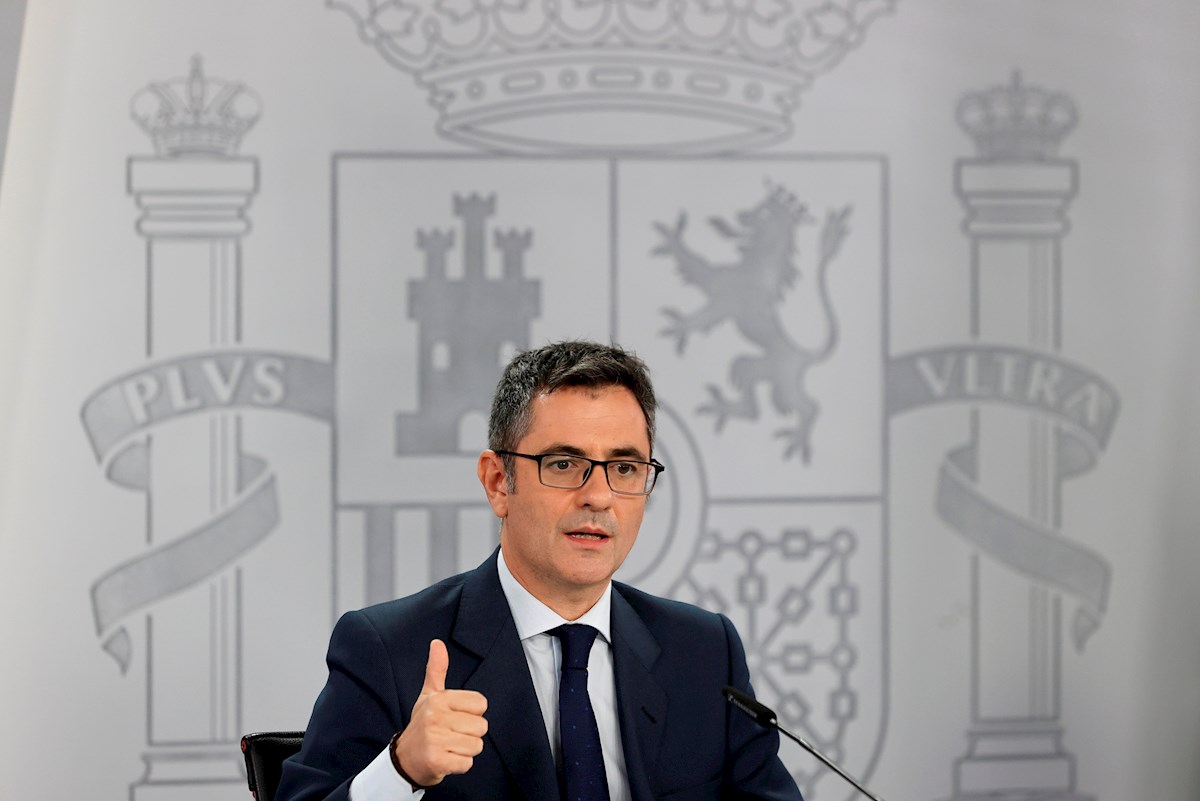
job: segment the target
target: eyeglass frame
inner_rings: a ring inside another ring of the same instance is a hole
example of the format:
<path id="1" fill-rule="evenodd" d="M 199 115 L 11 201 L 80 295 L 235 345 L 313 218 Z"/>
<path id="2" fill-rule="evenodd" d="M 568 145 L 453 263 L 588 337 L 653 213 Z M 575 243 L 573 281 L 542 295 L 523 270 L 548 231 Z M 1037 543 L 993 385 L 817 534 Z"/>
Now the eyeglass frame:
<path id="1" fill-rule="evenodd" d="M 564 489 L 569 490 L 578 489 L 586 485 L 595 467 L 602 466 L 606 482 L 613 493 L 629 497 L 648 497 L 657 484 L 658 477 L 666 470 L 666 466 L 652 458 L 648 461 L 626 458 L 621 458 L 606 460 L 596 460 L 582 455 L 554 452 L 539 454 L 528 454 L 505 450 L 493 450 L 498 456 L 513 456 L 525 458 L 537 462 L 539 481 L 542 485 L 555 489 Z M 580 483 L 573 487 L 564 487 L 547 484 L 542 477 L 543 460 L 550 457 L 561 457 L 586 461 L 590 463 Z M 631 492 L 614 489 L 608 471 L 608 464 L 630 463 L 646 465 L 654 470 L 649 490 L 643 492 Z"/>

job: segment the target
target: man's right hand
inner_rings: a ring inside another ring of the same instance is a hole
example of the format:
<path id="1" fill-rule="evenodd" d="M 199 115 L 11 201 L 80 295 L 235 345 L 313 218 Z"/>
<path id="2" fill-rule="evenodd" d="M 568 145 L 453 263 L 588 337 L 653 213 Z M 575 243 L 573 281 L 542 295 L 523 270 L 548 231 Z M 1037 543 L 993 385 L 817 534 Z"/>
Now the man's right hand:
<path id="1" fill-rule="evenodd" d="M 446 645 L 440 640 L 431 640 L 423 687 L 410 715 L 410 722 L 396 741 L 395 758 L 409 780 L 425 787 L 436 785 L 448 775 L 466 773 L 472 766 L 474 758 L 483 750 L 483 736 L 489 728 L 484 714 L 487 708 L 487 699 L 478 692 L 466 690 L 446 690 L 445 682 L 449 661 Z"/>

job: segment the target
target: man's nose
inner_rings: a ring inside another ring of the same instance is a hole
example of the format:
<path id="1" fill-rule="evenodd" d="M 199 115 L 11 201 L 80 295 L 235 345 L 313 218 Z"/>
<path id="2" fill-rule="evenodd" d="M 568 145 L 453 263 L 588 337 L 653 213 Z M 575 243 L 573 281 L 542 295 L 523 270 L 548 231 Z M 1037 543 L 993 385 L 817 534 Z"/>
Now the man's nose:
<path id="1" fill-rule="evenodd" d="M 580 505 L 604 508 L 608 508 L 612 503 L 613 495 L 605 470 L 598 466 L 593 468 L 584 484 L 578 489 Z"/>

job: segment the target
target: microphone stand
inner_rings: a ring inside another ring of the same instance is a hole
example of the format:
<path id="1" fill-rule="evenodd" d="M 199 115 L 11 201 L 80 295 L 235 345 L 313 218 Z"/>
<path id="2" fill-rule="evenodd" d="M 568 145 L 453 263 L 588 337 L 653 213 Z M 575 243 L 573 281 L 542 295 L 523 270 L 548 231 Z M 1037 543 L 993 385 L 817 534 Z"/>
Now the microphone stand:
<path id="1" fill-rule="evenodd" d="M 775 712 L 745 693 L 731 686 L 725 686 L 721 692 L 729 703 L 753 719 L 764 728 L 773 728 L 790 738 L 836 773 L 861 793 L 874 801 L 882 801 L 879 797 L 871 793 L 860 783 L 808 742 L 779 724 Z"/>

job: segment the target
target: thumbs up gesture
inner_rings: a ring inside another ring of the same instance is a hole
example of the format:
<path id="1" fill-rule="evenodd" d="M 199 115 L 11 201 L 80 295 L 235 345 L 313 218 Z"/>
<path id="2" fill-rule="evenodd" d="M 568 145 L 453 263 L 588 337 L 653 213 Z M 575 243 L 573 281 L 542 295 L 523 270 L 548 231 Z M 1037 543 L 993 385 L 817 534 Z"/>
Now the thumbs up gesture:
<path id="1" fill-rule="evenodd" d="M 487 699 L 478 692 L 466 690 L 447 690 L 444 685 L 450 661 L 446 646 L 441 640 L 434 639 L 430 643 L 429 654 L 422 691 L 413 707 L 409 723 L 396 741 L 395 760 L 409 780 L 423 787 L 437 785 L 448 775 L 466 773 L 483 747 L 482 738 L 489 726 L 483 716 L 487 708 Z"/>

